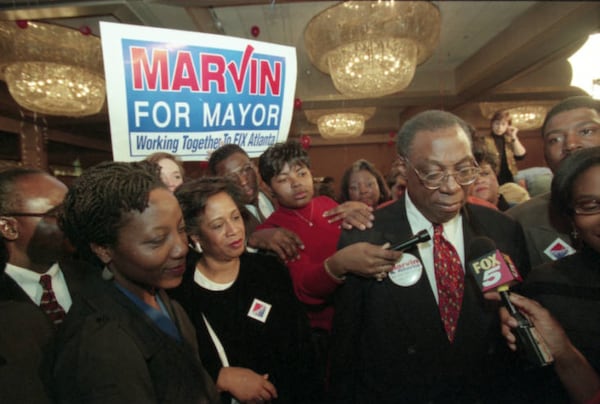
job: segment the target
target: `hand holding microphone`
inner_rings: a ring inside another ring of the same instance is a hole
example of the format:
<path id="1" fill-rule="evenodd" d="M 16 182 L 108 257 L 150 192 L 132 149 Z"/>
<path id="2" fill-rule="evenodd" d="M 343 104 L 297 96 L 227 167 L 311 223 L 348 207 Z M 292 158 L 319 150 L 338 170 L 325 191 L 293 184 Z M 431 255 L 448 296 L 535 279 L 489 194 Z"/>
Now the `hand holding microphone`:
<path id="1" fill-rule="evenodd" d="M 409 239 L 389 247 L 390 250 L 399 251 L 403 251 L 413 247 L 416 244 L 430 240 L 431 238 L 427 230 L 423 229 L 414 235 Z"/>
<path id="2" fill-rule="evenodd" d="M 470 259 L 468 263 L 468 267 L 483 292 L 496 290 L 500 295 L 504 305 L 512 317 L 517 320 L 517 325 L 513 330 L 517 340 L 517 346 L 529 361 L 535 365 L 544 366 L 553 361 L 552 355 L 538 334 L 534 326 L 513 304 L 510 299 L 509 286 L 512 283 L 523 281 L 509 256 L 497 250 L 494 242 L 486 237 L 477 237 L 471 242 L 468 255 Z"/>
<path id="3" fill-rule="evenodd" d="M 425 242 L 431 239 L 431 238 L 427 230 L 423 229 L 406 240 L 393 245 L 388 248 L 389 250 L 396 251 L 401 251 L 403 252 L 413 247 L 419 243 Z M 375 279 L 380 282 L 388 276 L 388 273 L 383 272 L 375 276 Z M 415 283 L 421 275 L 419 270 L 419 274 L 414 273 L 411 278 L 415 279 Z M 402 260 L 395 263 L 401 265 L 403 264 Z M 412 266 L 409 264 L 404 262 L 404 266 Z M 409 281 L 408 284 L 404 285 L 405 287 L 413 281 Z M 394 268 L 398 268 L 395 265 Z"/>

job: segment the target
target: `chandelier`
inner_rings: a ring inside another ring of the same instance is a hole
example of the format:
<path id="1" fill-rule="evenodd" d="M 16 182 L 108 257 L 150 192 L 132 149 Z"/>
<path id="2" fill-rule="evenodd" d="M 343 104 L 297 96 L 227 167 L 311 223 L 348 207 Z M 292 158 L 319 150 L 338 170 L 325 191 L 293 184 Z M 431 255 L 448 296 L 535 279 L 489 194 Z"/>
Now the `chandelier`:
<path id="1" fill-rule="evenodd" d="M 0 79 L 6 82 L 11 95 L 20 106 L 31 111 L 48 115 L 79 117 L 98 113 L 103 108 L 105 97 L 105 84 L 100 39 L 92 35 L 86 35 L 78 30 L 45 23 L 20 21 L 0 21 Z"/>
<path id="2" fill-rule="evenodd" d="M 359 136 L 364 132 L 365 121 L 372 117 L 376 108 L 355 108 L 357 109 L 337 110 L 309 110 L 305 111 L 308 120 L 313 123 L 317 124 L 318 130 L 322 137 L 328 139 L 350 138 Z"/>
<path id="3" fill-rule="evenodd" d="M 598 67 L 597 59 L 600 52 L 600 33 L 589 35 L 587 40 L 578 51 L 575 52 L 568 60 L 572 68 L 572 75 L 571 86 L 576 86 L 587 92 L 591 96 L 595 99 L 600 99 L 600 70 Z"/>
<path id="4" fill-rule="evenodd" d="M 479 104 L 482 115 L 487 119 L 491 120 L 495 113 L 499 111 L 503 111 L 509 114 L 513 126 L 521 130 L 530 130 L 537 129 L 541 127 L 548 111 L 555 103 L 545 102 L 526 102 L 522 103 L 510 102 L 483 102 Z"/>
<path id="5" fill-rule="evenodd" d="M 441 16 L 438 8 L 430 2 L 418 1 L 404 1 L 396 2 L 392 1 L 348 1 L 328 8 L 311 19 L 306 27 L 304 35 L 305 46 L 310 60 L 320 70 L 331 75 L 334 86 L 342 94 L 352 97 L 378 97 L 398 92 L 406 88 L 412 80 L 417 65 L 422 63 L 429 58 L 438 42 L 440 33 Z"/>

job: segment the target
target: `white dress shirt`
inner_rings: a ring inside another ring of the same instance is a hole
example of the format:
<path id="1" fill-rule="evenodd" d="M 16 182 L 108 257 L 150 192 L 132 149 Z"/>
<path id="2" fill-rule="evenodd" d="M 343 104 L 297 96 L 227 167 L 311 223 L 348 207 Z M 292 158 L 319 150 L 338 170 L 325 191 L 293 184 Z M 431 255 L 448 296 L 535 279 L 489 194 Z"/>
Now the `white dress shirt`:
<path id="1" fill-rule="evenodd" d="M 274 210 L 274 206 L 266 195 L 262 191 L 258 191 L 258 208 L 263 216 L 265 220 L 272 214 Z M 263 223 L 257 211 L 257 207 L 252 204 L 247 204 L 246 207 L 251 214 L 261 223 Z"/>
<path id="2" fill-rule="evenodd" d="M 41 276 L 46 274 L 51 276 L 52 282 L 52 288 L 58 302 L 67 313 L 73 303 L 67 286 L 66 281 L 58 263 L 53 264 L 46 273 L 42 274 L 7 263 L 5 269 L 5 273 L 13 279 L 25 292 L 33 301 L 36 305 L 40 305 L 43 289 L 39 281 Z"/>
<path id="3" fill-rule="evenodd" d="M 404 193 L 407 217 L 413 234 L 425 229 L 427 230 L 432 240 L 418 244 L 419 253 L 421 257 L 431 288 L 436 299 L 438 302 L 438 293 L 434 267 L 433 250 L 433 224 L 427 219 L 423 215 L 417 208 L 409 197 L 408 192 Z M 444 229 L 442 234 L 455 248 L 459 256 L 463 270 L 464 272 L 464 243 L 462 221 L 462 215 L 458 214 L 448 222 L 442 224 Z"/>

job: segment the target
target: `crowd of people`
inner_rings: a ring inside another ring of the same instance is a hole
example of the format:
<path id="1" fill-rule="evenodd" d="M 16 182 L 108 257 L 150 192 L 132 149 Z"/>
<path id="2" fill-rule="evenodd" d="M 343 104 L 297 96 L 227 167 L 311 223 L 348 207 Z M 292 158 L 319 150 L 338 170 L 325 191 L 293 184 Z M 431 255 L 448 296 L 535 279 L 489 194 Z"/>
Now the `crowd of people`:
<path id="1" fill-rule="evenodd" d="M 237 145 L 227 144 L 211 153 L 207 176 L 187 180 L 182 162 L 169 153 L 157 153 L 138 163 L 105 162 L 85 170 L 70 187 L 44 171 L 21 167 L 0 170 L 0 401 L 10 403 L 368 403 L 567 403 L 600 403 L 600 271 L 600 103 L 588 96 L 566 98 L 549 111 L 541 129 L 545 161 L 554 174 L 549 192 L 529 198 L 526 189 L 514 182 L 517 161 L 527 154 L 506 112 L 492 117 L 491 133 L 479 138 L 470 125 L 452 113 L 438 110 L 423 111 L 404 123 L 396 136 L 397 157 L 385 177 L 371 162 L 360 158 L 344 172 L 338 192 L 320 192 L 307 151 L 294 141 L 272 145 L 255 162 Z M 483 284 L 472 270 L 474 243 L 484 238 L 505 255 L 523 279 L 508 299 L 527 319 L 553 363 L 543 367 L 528 361 L 515 317 L 508 312 L 497 291 L 484 288 L 500 276 L 497 268 L 485 273 Z"/>

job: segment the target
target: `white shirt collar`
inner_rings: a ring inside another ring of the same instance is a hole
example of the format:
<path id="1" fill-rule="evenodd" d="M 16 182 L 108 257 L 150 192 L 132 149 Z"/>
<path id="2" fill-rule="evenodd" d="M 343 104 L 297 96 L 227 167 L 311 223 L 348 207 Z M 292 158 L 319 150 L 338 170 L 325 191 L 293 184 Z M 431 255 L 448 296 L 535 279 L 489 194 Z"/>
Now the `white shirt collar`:
<path id="1" fill-rule="evenodd" d="M 437 301 L 437 285 L 435 280 L 435 276 L 433 258 L 433 224 L 427 219 L 423 215 L 414 204 L 406 191 L 404 194 L 407 218 L 413 235 L 422 229 L 426 229 L 430 235 L 431 240 L 427 242 L 418 244 L 419 253 L 421 257 L 431 288 Z M 462 223 L 462 215 L 458 214 L 447 222 L 442 224 L 444 229 L 443 233 L 445 238 L 455 247 L 460 259 L 464 271 L 464 241 Z"/>
<path id="2" fill-rule="evenodd" d="M 55 294 L 57 300 L 64 310 L 68 311 L 72 303 L 72 300 L 64 276 L 58 263 L 53 264 L 44 274 L 41 274 L 31 270 L 7 263 L 5 269 L 5 273 L 12 278 L 38 306 L 40 303 L 43 291 L 39 282 L 41 275 L 51 275 L 52 281 L 52 288 Z"/>
<path id="3" fill-rule="evenodd" d="M 233 284 L 236 280 L 226 283 L 218 283 L 211 280 L 203 274 L 197 269 L 195 269 L 194 274 L 194 282 L 201 287 L 208 290 L 213 291 L 221 291 L 229 289 Z"/>

